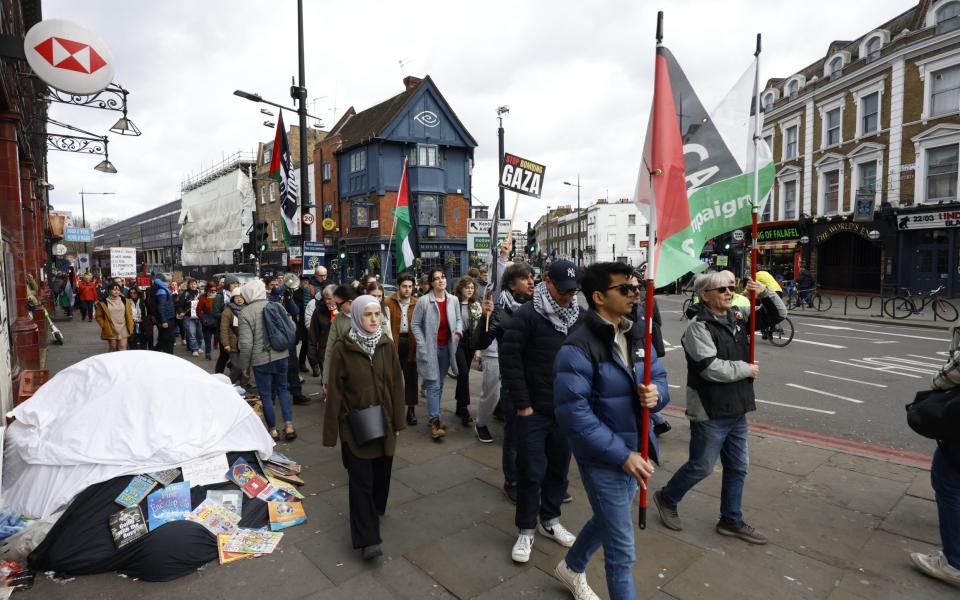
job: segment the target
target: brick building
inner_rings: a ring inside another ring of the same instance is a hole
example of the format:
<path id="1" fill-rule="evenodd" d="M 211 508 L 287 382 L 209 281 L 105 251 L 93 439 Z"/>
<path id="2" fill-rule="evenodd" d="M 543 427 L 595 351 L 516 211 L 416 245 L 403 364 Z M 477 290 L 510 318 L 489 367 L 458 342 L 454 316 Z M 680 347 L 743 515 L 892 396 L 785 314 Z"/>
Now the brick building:
<path id="1" fill-rule="evenodd" d="M 849 41 L 833 41 L 822 58 L 786 78 L 770 80 L 760 96 L 765 115 L 763 136 L 773 151 L 777 169 L 772 202 L 768 203 L 761 227 L 761 264 L 787 270 L 802 257 L 824 288 L 875 292 L 895 285 L 929 289 L 945 283 L 951 296 L 960 295 L 960 203 L 958 199 L 958 152 L 960 148 L 960 0 L 921 0 L 916 6 Z"/>
<path id="2" fill-rule="evenodd" d="M 431 78 L 405 77 L 404 92 L 359 113 L 351 107 L 316 147 L 314 157 L 317 183 L 316 202 L 319 208 L 320 237 L 326 244 L 328 265 L 335 258 L 338 244 L 344 241 L 348 253 L 343 265 L 337 263 L 338 275 L 345 280 L 354 278 L 366 271 L 382 272 L 388 280 L 393 278 L 392 265 L 395 253 L 392 245 L 394 208 L 405 158 L 408 159 L 410 210 L 418 229 L 422 267 L 443 266 L 451 278 L 461 275 L 468 266 L 466 246 L 467 221 L 470 215 L 473 152 L 477 144 L 446 101 Z"/>

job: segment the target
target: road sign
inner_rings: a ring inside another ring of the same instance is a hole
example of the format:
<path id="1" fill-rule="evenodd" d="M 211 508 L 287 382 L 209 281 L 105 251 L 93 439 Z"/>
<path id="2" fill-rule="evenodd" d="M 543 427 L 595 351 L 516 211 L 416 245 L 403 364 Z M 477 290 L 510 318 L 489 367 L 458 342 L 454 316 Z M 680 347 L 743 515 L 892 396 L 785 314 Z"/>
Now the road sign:
<path id="1" fill-rule="evenodd" d="M 81 95 L 90 95 L 100 92 L 109 85 L 113 78 L 114 70 L 112 53 L 100 36 L 70 21 L 59 19 L 47 19 L 32 26 L 24 38 L 24 50 L 28 64 L 42 81 L 54 88 L 69 93 Z"/>
<path id="2" fill-rule="evenodd" d="M 92 229 L 88 228 L 72 227 L 66 227 L 64 231 L 64 240 L 70 242 L 92 242 L 94 238 Z"/>
<path id="3" fill-rule="evenodd" d="M 331 231 L 335 229 L 336 224 L 334 219 L 328 217 L 323 219 L 322 224 L 323 229 L 327 231 Z"/>
<path id="4" fill-rule="evenodd" d="M 738 241 L 742 241 L 744 238 L 744 234 L 743 230 L 735 229 L 732 234 L 733 240 Z"/>
<path id="5" fill-rule="evenodd" d="M 493 222 L 492 219 L 468 219 L 467 242 L 467 251 L 490 251 L 490 231 Z M 509 221 L 500 219 L 498 229 L 498 240 L 502 241 L 508 237 L 511 229 Z"/>
<path id="6" fill-rule="evenodd" d="M 314 217 L 312 213 L 307 212 L 302 215 L 302 222 L 306 225 L 312 225 L 314 222 Z"/>
<path id="7" fill-rule="evenodd" d="M 716 265 L 719 266 L 727 266 L 728 264 L 728 256 L 724 255 L 718 255 L 716 258 Z"/>

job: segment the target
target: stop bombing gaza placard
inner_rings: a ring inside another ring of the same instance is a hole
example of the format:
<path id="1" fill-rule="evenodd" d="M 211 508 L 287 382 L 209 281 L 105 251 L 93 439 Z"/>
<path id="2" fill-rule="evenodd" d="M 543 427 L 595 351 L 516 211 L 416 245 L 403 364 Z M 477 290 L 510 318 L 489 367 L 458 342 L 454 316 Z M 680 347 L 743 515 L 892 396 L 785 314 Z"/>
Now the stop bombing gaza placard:
<path id="1" fill-rule="evenodd" d="M 505 152 L 500 175 L 500 187 L 540 199 L 545 171 L 545 166 Z"/>

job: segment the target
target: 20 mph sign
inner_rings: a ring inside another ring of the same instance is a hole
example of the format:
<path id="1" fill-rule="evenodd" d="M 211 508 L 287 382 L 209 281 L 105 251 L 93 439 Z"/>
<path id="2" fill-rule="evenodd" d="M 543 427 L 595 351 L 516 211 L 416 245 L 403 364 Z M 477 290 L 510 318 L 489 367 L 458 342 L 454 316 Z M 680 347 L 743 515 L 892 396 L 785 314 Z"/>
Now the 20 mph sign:
<path id="1" fill-rule="evenodd" d="M 88 95 L 98 93 L 110 84 L 114 75 L 113 55 L 100 36 L 70 21 L 59 19 L 50 19 L 39 22 L 28 31 L 24 39 L 24 50 L 28 64 L 42 81 L 54 88 L 71 94 Z"/>
<path id="2" fill-rule="evenodd" d="M 309 213 L 304 213 L 302 216 L 302 222 L 306 225 L 311 225 L 313 224 L 315 219 L 313 215 L 314 214 L 307 212 Z"/>

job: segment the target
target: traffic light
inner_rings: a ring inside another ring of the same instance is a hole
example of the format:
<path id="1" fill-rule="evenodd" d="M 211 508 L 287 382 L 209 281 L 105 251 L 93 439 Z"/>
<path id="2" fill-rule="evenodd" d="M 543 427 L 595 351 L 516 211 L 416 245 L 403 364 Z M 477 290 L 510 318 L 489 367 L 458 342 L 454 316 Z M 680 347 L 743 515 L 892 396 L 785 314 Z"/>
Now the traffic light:
<path id="1" fill-rule="evenodd" d="M 537 251 L 537 247 L 536 234 L 535 230 L 528 226 L 527 235 L 527 241 L 525 250 L 527 255 L 531 256 L 535 255 Z"/>
<path id="2" fill-rule="evenodd" d="M 268 247 L 268 240 L 267 223 L 259 220 L 255 225 L 255 246 L 258 252 L 265 252 Z"/>
<path id="3" fill-rule="evenodd" d="M 341 238 L 338 243 L 338 252 L 337 257 L 342 261 L 347 259 L 347 245 L 346 240 Z"/>

